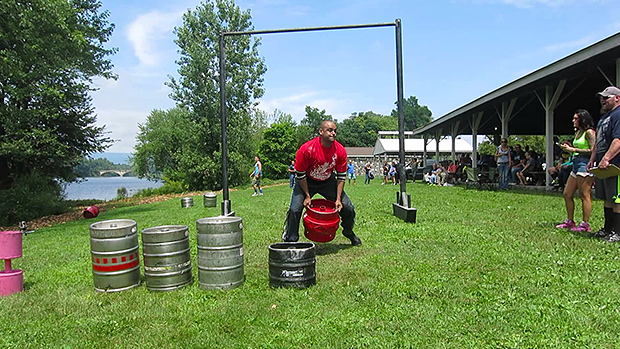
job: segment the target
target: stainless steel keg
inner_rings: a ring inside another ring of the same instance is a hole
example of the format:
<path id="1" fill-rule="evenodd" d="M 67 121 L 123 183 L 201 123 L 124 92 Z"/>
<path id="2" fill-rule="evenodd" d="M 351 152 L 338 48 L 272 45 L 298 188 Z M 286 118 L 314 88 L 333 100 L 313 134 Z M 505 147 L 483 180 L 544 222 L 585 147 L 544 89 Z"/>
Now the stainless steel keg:
<path id="1" fill-rule="evenodd" d="M 193 280 L 192 273 L 188 227 L 184 225 L 169 225 L 150 228 L 142 230 L 142 239 L 144 266 L 145 276 L 147 289 L 154 291 L 162 291 L 173 290 L 190 284 Z"/>
<path id="2" fill-rule="evenodd" d="M 137 225 L 135 221 L 127 219 L 116 219 L 97 222 L 90 225 L 90 240 L 93 275 L 95 290 L 103 292 L 113 292 L 126 290 L 140 285 L 140 267 L 137 229 Z"/>
<path id="3" fill-rule="evenodd" d="M 217 216 L 219 217 L 201 218 L 196 221 L 197 227 L 197 248 L 199 276 L 199 286 L 204 289 L 231 289 L 242 285 L 244 281 L 243 231 L 243 226 L 242 219 L 238 217 Z"/>

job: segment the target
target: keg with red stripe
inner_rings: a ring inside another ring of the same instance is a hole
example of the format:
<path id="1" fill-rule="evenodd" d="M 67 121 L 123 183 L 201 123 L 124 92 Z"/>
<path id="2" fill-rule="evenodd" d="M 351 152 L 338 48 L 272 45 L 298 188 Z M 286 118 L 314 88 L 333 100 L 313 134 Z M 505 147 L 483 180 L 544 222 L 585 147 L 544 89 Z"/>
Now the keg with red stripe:
<path id="1" fill-rule="evenodd" d="M 140 268 L 137 226 L 135 221 L 127 219 L 118 219 L 98 222 L 90 225 L 90 239 L 93 275 L 95 290 L 102 292 L 113 292 L 126 290 L 140 285 Z"/>

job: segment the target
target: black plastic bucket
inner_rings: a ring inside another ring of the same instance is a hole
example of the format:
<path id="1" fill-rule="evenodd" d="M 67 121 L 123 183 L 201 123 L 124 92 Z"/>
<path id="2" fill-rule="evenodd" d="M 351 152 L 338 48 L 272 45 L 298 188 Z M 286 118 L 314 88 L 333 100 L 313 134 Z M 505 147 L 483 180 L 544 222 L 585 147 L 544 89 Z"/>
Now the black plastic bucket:
<path id="1" fill-rule="evenodd" d="M 270 286 L 275 287 L 302 288 L 306 288 L 316 284 L 315 259 L 315 244 L 307 242 L 282 242 L 269 245 L 269 264 Z"/>

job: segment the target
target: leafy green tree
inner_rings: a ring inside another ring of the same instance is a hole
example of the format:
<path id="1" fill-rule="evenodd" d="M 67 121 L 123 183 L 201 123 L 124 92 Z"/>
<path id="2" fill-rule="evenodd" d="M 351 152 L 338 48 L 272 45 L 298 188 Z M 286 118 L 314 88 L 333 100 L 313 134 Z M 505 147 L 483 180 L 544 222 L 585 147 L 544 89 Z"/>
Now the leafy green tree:
<path id="1" fill-rule="evenodd" d="M 403 101 L 403 109 L 405 124 L 405 130 L 410 131 L 428 124 L 432 121 L 432 113 L 428 107 L 420 105 L 416 96 L 411 96 Z M 393 109 L 391 115 L 397 119 L 398 119 L 398 109 Z"/>
<path id="2" fill-rule="evenodd" d="M 338 124 L 338 129 L 337 138 L 339 142 L 348 147 L 371 147 L 375 145 L 378 135 L 378 131 L 397 130 L 398 126 L 398 121 L 394 117 L 377 114 L 369 110 L 368 112 L 364 112 L 354 113 L 349 117 Z"/>
<path id="3" fill-rule="evenodd" d="M 140 131 L 137 138 L 136 150 L 133 157 L 133 165 L 138 176 L 153 179 L 165 178 L 166 180 L 183 182 L 189 184 L 190 178 L 197 182 L 191 183 L 193 187 L 199 187 L 203 185 L 198 174 L 207 170 L 206 163 L 200 163 L 206 158 L 195 150 L 200 146 L 199 137 L 196 131 L 199 127 L 198 123 L 192 120 L 187 109 L 177 107 L 166 111 L 158 110 L 151 111 L 145 124 L 139 124 Z M 196 167 L 189 169 L 184 166 L 195 163 Z M 195 161 L 187 158 L 198 157 Z"/>
<path id="4" fill-rule="evenodd" d="M 219 86 L 219 32 L 224 31 L 249 31 L 253 29 L 249 10 L 243 11 L 231 0 L 207 0 L 183 15 L 183 26 L 175 28 L 176 40 L 181 57 L 177 60 L 179 79 L 171 77 L 167 85 L 172 88 L 171 98 L 176 101 L 178 106 L 188 108 L 190 120 L 196 125 L 191 131 L 198 139 L 196 143 L 192 142 L 192 148 L 184 147 L 183 161 L 174 164 L 178 173 L 186 172 L 186 179 L 190 189 L 217 188 L 221 185 L 221 128 Z M 247 175 L 257 145 L 247 140 L 256 131 L 252 129 L 251 110 L 256 100 L 263 95 L 263 78 L 266 68 L 263 60 L 258 53 L 259 39 L 249 36 L 242 35 L 227 37 L 225 46 L 227 62 L 226 68 L 226 86 L 228 126 L 229 181 L 231 185 L 237 185 L 250 179 Z M 164 170 L 164 163 L 154 163 L 155 167 Z"/>
<path id="5" fill-rule="evenodd" d="M 546 148 L 545 143 L 546 137 L 538 135 L 514 135 L 508 137 L 508 143 L 511 147 L 517 144 L 521 144 L 524 151 L 526 146 L 529 146 L 530 150 L 533 150 L 540 154 L 544 153 Z"/>
<path id="6" fill-rule="evenodd" d="M 269 115 L 269 120 L 272 120 L 273 123 L 280 123 L 278 124 L 289 123 L 294 125 L 296 124 L 293 120 L 292 115 L 284 112 L 276 108 L 273 114 Z"/>
<path id="7" fill-rule="evenodd" d="M 546 137 L 537 135 L 513 135 L 508 137 L 508 144 L 513 147 L 517 144 L 521 144 L 523 150 L 525 151 L 525 147 L 528 146 L 530 150 L 532 150 L 539 154 L 545 153 L 545 141 Z M 478 146 L 478 153 L 484 155 L 494 155 L 497 148 L 494 144 L 492 139 L 488 138 Z"/>
<path id="8" fill-rule="evenodd" d="M 263 166 L 263 171 L 266 177 L 271 178 L 288 178 L 288 167 L 291 160 L 294 160 L 297 149 L 296 126 L 294 122 L 289 122 L 285 121 L 280 123 L 273 123 L 265 132 L 259 150 L 259 154 L 261 158 Z"/>
<path id="9" fill-rule="evenodd" d="M 13 0 L 0 2 L 0 190 L 10 189 L 16 183 L 16 179 L 33 173 L 44 178 L 71 181 L 76 178 L 74 168 L 89 154 L 105 150 L 111 144 L 102 127 L 95 126 L 96 119 L 89 94 L 93 77 L 115 78 L 111 71 L 112 65 L 107 56 L 114 53 L 116 49 L 106 49 L 104 45 L 112 33 L 114 26 L 108 22 L 109 13 L 101 10 L 101 2 L 96 0 Z"/>
<path id="10" fill-rule="evenodd" d="M 494 144 L 491 139 L 486 139 L 486 140 L 480 143 L 477 148 L 478 154 L 483 155 L 494 155 L 496 151 L 497 147 Z"/>
<path id="11" fill-rule="evenodd" d="M 326 110 L 320 110 L 316 107 L 306 106 L 304 111 L 306 112 L 305 117 L 301 120 L 300 124 L 297 128 L 297 136 L 298 146 L 311 139 L 318 136 L 318 131 L 321 123 L 325 120 L 331 119 L 335 122 L 330 114 L 326 114 Z"/>

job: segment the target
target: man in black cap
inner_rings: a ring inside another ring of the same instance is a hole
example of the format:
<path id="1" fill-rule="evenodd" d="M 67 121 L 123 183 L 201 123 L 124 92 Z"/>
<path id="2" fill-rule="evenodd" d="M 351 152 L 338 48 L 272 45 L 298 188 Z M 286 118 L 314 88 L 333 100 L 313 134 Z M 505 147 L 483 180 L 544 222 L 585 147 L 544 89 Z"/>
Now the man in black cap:
<path id="1" fill-rule="evenodd" d="M 620 166 L 620 107 L 620 89 L 614 86 L 606 87 L 602 92 L 597 93 L 601 106 L 601 116 L 596 128 L 596 143 L 589 162 L 587 166 L 589 169 L 596 166 L 601 169 L 605 169 L 612 165 Z M 605 220 L 604 227 L 593 235 L 600 238 L 610 242 L 616 242 L 620 241 L 620 210 L 619 183 L 618 176 L 612 176 L 604 179 L 596 178 L 596 198 L 604 200 L 604 216 Z"/>

